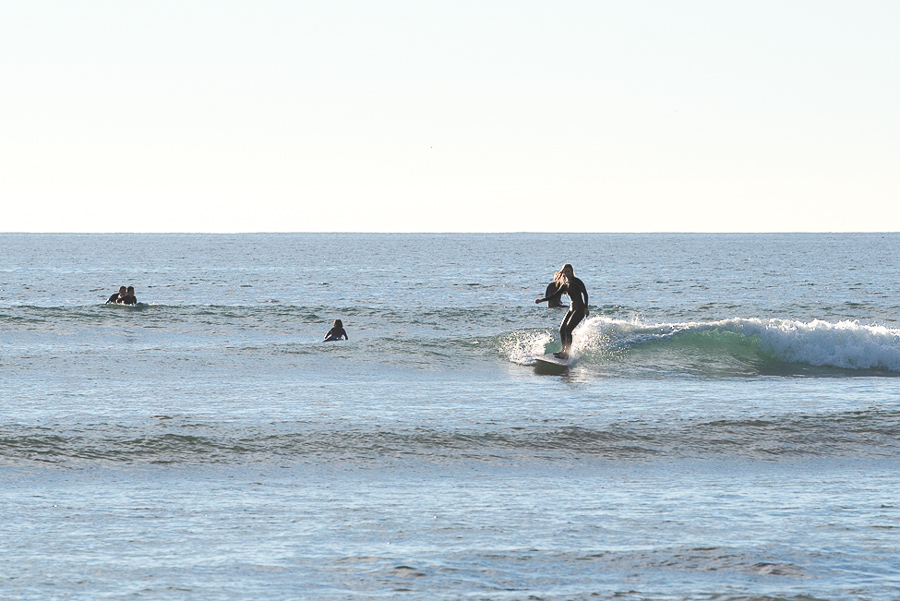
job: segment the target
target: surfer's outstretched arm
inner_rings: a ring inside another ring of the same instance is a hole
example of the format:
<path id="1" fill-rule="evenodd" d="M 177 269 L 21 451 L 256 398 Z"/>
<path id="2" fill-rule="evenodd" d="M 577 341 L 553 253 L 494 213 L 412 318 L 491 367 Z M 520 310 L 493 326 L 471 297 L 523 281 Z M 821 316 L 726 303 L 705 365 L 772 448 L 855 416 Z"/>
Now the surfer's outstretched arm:
<path id="1" fill-rule="evenodd" d="M 535 301 L 536 304 L 539 304 L 543 302 L 547 302 L 552 300 L 557 299 L 565 292 L 566 288 L 565 286 L 559 286 L 554 293 L 550 295 L 543 298 L 537 299 Z"/>

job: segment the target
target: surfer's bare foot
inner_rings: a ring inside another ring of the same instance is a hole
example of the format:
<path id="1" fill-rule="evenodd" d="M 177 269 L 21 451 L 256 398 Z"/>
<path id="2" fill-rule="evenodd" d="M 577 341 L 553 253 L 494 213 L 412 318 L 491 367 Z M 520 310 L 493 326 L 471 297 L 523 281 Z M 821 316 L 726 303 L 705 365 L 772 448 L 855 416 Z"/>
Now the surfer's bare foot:
<path id="1" fill-rule="evenodd" d="M 568 359 L 568 354 L 565 352 L 561 351 L 559 352 L 553 353 L 554 356 L 558 358 L 563 360 Z"/>

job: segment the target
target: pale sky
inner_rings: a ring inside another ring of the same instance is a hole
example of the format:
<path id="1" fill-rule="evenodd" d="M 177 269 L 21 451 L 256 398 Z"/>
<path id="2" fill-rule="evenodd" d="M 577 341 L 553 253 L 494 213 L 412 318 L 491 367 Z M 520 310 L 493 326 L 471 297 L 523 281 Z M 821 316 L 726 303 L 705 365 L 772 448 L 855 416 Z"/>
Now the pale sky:
<path id="1" fill-rule="evenodd" d="M 0 0 L 0 232 L 413 232 L 900 231 L 900 1 L 469 0 L 427 1 L 119 0 Z"/>

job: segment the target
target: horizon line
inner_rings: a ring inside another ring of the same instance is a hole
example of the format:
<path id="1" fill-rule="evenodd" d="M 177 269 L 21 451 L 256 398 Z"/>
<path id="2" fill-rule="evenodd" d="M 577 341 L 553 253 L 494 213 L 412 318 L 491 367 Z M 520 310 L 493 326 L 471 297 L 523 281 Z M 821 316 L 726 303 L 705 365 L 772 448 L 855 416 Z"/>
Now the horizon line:
<path id="1" fill-rule="evenodd" d="M 821 231 L 803 230 L 763 231 L 681 231 L 669 230 L 647 231 L 537 231 L 533 230 L 513 231 L 344 231 L 337 230 L 325 231 L 270 231 L 260 230 L 256 231 L 88 231 L 2 231 L 0 235 L 294 235 L 298 234 L 319 235 L 774 235 L 861 234 L 882 235 L 899 233 L 891 230 L 880 231 L 856 230 L 852 231 L 836 230 Z"/>

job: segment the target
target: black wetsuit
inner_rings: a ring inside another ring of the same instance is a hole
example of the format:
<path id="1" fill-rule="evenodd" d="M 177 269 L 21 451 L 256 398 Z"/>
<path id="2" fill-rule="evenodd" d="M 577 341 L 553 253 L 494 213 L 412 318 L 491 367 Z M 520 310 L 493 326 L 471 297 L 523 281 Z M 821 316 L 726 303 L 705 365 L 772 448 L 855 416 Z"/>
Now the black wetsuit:
<path id="1" fill-rule="evenodd" d="M 117 304 L 120 298 L 119 294 L 118 292 L 111 295 L 106 302 L 106 304 Z"/>
<path id="2" fill-rule="evenodd" d="M 118 304 L 129 305 L 137 305 L 136 297 L 132 294 L 126 296 L 119 299 Z"/>
<path id="3" fill-rule="evenodd" d="M 343 336 L 349 339 L 349 337 L 344 329 L 335 327 L 330 330 L 326 335 L 324 341 L 332 341 L 341 340 Z"/>
<path id="4" fill-rule="evenodd" d="M 582 281 L 575 276 L 569 279 L 569 284 L 560 286 L 552 295 L 540 300 L 549 302 L 553 299 L 565 294 L 570 298 L 570 306 L 560 325 L 560 336 L 563 354 L 567 353 L 572 341 L 572 333 L 576 326 L 584 319 L 588 301 L 588 294 Z"/>

